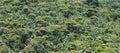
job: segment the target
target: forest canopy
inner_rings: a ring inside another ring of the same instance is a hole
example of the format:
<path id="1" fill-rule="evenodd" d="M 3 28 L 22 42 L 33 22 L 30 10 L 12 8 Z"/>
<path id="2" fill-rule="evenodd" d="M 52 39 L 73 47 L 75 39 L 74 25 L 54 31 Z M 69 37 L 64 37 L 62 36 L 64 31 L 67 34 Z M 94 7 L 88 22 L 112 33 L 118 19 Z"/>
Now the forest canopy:
<path id="1" fill-rule="evenodd" d="M 0 53 L 120 53 L 120 1 L 118 0 L 0 0 Z"/>

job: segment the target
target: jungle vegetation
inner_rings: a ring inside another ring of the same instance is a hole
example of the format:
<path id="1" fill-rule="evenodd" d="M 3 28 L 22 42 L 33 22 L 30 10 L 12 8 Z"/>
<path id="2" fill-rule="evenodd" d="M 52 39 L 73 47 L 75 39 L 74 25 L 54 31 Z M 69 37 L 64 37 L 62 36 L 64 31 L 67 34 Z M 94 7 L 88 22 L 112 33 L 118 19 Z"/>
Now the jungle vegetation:
<path id="1" fill-rule="evenodd" d="M 109 1 L 99 0 L 0 0 L 0 53 L 120 53 L 120 4 L 119 0 L 114 1 L 110 0 Z"/>

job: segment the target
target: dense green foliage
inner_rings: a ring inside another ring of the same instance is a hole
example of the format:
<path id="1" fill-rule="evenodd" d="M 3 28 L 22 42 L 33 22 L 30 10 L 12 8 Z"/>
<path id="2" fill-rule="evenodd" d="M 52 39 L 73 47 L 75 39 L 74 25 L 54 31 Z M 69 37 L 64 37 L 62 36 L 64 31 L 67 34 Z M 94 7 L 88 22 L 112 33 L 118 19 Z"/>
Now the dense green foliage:
<path id="1" fill-rule="evenodd" d="M 101 0 L 100 1 L 96 0 L 51 0 L 0 0 L 0 53 L 45 53 L 120 53 L 120 3 L 118 2 L 114 2 L 110 3 L 106 2 L 106 3 Z"/>

